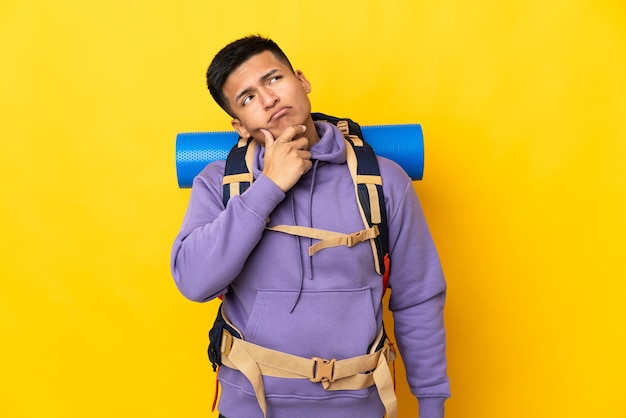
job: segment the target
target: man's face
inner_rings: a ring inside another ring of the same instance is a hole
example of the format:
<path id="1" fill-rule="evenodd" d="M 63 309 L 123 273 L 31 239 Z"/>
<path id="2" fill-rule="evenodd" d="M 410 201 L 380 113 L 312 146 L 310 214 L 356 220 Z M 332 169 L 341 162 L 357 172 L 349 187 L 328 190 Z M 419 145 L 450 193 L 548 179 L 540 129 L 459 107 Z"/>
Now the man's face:
<path id="1" fill-rule="evenodd" d="M 311 90 L 310 84 L 301 71 L 296 71 L 294 75 L 289 67 L 280 61 L 268 50 L 251 57 L 232 72 L 227 79 L 223 87 L 223 91 L 236 118 L 231 123 L 241 137 L 253 137 L 260 142 L 264 142 L 264 136 L 260 129 L 268 129 L 276 139 L 289 126 L 304 124 L 310 118 L 311 106 L 308 95 Z"/>

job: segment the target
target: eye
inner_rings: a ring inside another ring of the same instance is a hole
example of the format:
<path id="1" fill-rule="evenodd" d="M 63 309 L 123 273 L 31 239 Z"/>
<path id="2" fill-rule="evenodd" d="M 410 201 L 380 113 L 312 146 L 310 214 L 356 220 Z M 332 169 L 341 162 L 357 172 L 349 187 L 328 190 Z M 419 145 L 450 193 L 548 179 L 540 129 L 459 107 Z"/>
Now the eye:
<path id="1" fill-rule="evenodd" d="M 270 78 L 269 80 L 269 84 L 273 84 L 278 81 L 283 77 L 279 75 L 277 75 L 275 76 Z"/>
<path id="2" fill-rule="evenodd" d="M 253 98 L 253 96 L 252 95 L 248 95 L 243 98 L 241 102 L 242 106 L 245 106 L 250 103 L 250 102 Z"/>

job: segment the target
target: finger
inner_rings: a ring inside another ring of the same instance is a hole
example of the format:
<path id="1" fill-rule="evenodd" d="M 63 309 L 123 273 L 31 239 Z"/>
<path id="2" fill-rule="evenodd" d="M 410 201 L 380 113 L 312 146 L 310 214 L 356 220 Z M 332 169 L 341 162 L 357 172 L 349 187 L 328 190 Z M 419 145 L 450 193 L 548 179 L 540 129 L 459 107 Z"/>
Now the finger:
<path id="1" fill-rule="evenodd" d="M 275 140 L 273 136 L 269 130 L 265 129 L 260 129 L 260 130 L 263 134 L 265 138 L 265 146 L 267 147 L 272 145 L 275 141 Z"/>
<path id="2" fill-rule="evenodd" d="M 312 167 L 312 163 L 311 161 L 307 159 L 305 162 L 304 166 L 303 175 L 309 172 Z"/>
<path id="3" fill-rule="evenodd" d="M 299 135 L 304 133 L 306 130 L 306 126 L 304 125 L 293 125 L 295 126 L 290 126 L 283 131 L 283 132 L 276 140 L 287 143 L 293 140 L 293 138 Z"/>
<path id="4" fill-rule="evenodd" d="M 303 160 L 310 160 L 311 158 L 311 152 L 307 150 L 303 149 L 299 150 L 297 152 L 298 157 L 302 159 Z"/>
<path id="5" fill-rule="evenodd" d="M 292 141 L 293 144 L 295 148 L 300 150 L 304 150 L 308 148 L 308 139 L 305 137 L 301 137 L 293 140 Z"/>

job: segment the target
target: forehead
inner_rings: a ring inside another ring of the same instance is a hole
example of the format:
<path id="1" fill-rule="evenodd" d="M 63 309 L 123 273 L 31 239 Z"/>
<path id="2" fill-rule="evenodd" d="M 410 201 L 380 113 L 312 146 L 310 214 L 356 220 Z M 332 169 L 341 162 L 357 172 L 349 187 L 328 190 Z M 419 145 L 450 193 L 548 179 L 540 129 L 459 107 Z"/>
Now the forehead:
<path id="1" fill-rule="evenodd" d="M 235 95 L 241 90 L 252 87 L 256 83 L 260 82 L 263 77 L 269 72 L 276 69 L 281 70 L 290 70 L 283 62 L 276 58 L 272 52 L 268 51 L 264 51 L 258 54 L 253 55 L 232 71 L 225 81 L 223 88 L 224 93 L 232 99 L 231 93 Z"/>

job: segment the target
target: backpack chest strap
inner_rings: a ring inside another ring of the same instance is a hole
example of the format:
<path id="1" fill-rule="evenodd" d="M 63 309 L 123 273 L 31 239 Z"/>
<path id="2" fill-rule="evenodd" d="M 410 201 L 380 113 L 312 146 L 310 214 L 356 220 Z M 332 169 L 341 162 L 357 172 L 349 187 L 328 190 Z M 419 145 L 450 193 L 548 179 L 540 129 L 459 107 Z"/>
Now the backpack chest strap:
<path id="1" fill-rule="evenodd" d="M 360 243 L 366 240 L 370 240 L 376 238 L 379 234 L 379 230 L 377 225 L 351 234 L 347 234 L 320 229 L 301 226 L 281 225 L 270 227 L 266 227 L 267 230 L 278 232 L 320 240 L 319 242 L 309 247 L 309 256 L 312 256 L 319 251 L 326 248 L 341 246 L 351 247 Z"/>

